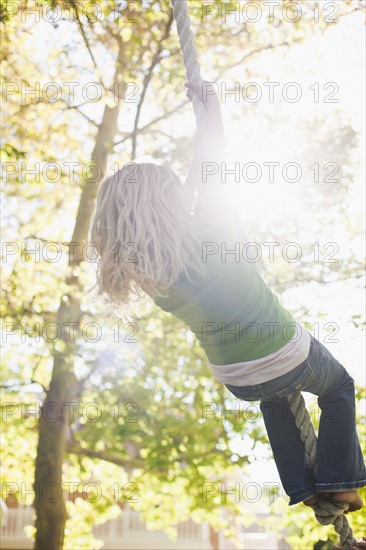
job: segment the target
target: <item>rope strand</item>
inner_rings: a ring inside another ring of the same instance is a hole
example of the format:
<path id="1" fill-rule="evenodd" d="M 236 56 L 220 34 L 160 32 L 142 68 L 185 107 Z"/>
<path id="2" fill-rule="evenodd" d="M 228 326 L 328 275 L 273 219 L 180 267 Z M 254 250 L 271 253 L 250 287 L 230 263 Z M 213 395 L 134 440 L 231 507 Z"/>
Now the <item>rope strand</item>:
<path id="1" fill-rule="evenodd" d="M 198 56 L 194 41 L 194 36 L 191 27 L 191 20 L 188 12 L 188 8 L 186 0 L 171 0 L 173 12 L 177 27 L 186 72 L 187 80 L 202 84 L 203 80 L 201 74 L 201 69 L 198 60 Z M 205 109 L 199 97 L 193 94 L 193 106 L 196 117 L 197 125 L 199 125 L 203 118 Z"/>

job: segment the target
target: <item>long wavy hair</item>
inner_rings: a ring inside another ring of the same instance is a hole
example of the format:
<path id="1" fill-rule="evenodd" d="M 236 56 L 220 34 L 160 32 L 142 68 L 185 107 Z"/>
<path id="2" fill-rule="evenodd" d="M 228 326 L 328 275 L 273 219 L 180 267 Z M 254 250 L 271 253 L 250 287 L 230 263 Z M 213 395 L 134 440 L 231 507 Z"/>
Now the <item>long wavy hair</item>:
<path id="1" fill-rule="evenodd" d="M 97 275 L 96 287 L 101 300 L 112 305 L 125 305 L 129 300 L 139 298 L 145 293 L 154 298 L 165 295 L 166 291 L 178 278 L 182 272 L 189 278 L 193 271 L 203 274 L 201 255 L 201 244 L 197 222 L 192 214 L 192 206 L 187 193 L 177 176 L 169 167 L 148 163 L 129 163 L 116 173 L 106 178 L 102 183 L 99 189 L 89 232 L 89 240 L 95 252 Z"/>

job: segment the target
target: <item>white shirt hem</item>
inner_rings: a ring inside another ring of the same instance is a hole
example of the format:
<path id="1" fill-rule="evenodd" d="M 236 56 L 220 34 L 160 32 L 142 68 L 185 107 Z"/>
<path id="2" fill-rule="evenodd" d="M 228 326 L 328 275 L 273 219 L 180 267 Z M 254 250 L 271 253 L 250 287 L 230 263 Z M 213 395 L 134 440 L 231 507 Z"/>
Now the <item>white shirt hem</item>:
<path id="1" fill-rule="evenodd" d="M 305 361 L 309 353 L 311 340 L 310 333 L 301 325 L 297 324 L 298 329 L 293 339 L 277 351 L 267 356 L 255 360 L 225 365 L 215 365 L 209 362 L 211 368 L 216 379 L 225 384 L 236 386 L 249 386 L 264 383 L 286 374 L 298 366 Z"/>

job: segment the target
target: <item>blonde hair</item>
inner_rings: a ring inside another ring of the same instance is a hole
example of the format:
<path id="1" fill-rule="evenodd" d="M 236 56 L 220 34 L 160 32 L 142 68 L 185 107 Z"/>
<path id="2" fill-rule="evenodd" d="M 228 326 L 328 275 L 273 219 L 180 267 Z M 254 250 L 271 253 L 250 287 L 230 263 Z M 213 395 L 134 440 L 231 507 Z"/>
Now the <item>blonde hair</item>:
<path id="1" fill-rule="evenodd" d="M 146 293 L 154 298 L 165 294 L 167 290 L 178 278 L 181 273 L 185 273 L 189 278 L 192 270 L 203 274 L 201 255 L 201 242 L 198 237 L 198 227 L 191 212 L 191 205 L 186 191 L 176 175 L 169 167 L 148 163 L 129 163 L 115 174 L 106 178 L 100 186 L 89 234 L 89 239 L 96 255 L 98 295 L 103 301 L 113 305 L 121 305 Z"/>

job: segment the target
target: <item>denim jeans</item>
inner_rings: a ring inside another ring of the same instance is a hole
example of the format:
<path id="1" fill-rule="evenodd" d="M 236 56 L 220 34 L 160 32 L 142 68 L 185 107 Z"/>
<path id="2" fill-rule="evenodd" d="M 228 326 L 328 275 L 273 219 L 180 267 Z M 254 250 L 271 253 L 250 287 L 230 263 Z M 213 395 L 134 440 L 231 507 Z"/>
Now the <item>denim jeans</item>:
<path id="1" fill-rule="evenodd" d="M 366 469 L 356 429 L 354 381 L 345 369 L 319 341 L 312 336 L 308 358 L 297 367 L 288 373 L 265 383 L 251 386 L 238 386 L 226 385 L 232 394 L 238 398 L 247 401 L 260 401 L 260 405 L 277 468 L 285 491 L 290 498 L 290 506 L 312 497 L 318 492 L 338 492 L 356 489 L 366 485 Z M 318 403 L 321 410 L 318 434 L 317 451 L 318 470 L 316 480 L 312 470 L 307 462 L 304 445 L 294 421 L 286 396 L 300 390 L 318 395 Z"/>

